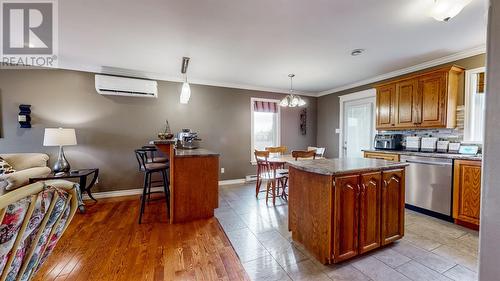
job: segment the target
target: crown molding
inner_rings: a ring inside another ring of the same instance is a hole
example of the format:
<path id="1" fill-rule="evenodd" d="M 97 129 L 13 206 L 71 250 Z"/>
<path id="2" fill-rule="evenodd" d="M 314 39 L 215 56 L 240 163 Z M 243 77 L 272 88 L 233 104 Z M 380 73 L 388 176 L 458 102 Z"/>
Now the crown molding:
<path id="1" fill-rule="evenodd" d="M 64 63 L 60 62 L 58 68 L 61 69 L 94 73 L 130 77 L 164 81 L 181 83 L 185 81 L 179 77 L 173 77 L 159 73 L 139 71 L 110 67 L 105 67 L 72 63 Z M 245 84 L 214 81 L 189 78 L 189 83 L 193 85 L 200 85 L 248 90 L 284 94 L 289 94 L 289 89 L 283 89 L 266 87 L 254 86 Z M 313 92 L 295 91 L 293 93 L 304 96 L 316 97 L 317 93 Z"/>
<path id="2" fill-rule="evenodd" d="M 448 63 L 458 60 L 470 57 L 477 55 L 486 53 L 486 45 L 481 45 L 476 47 L 450 55 L 405 68 L 394 71 L 384 74 L 376 76 L 332 89 L 316 93 L 316 96 L 319 97 L 361 86 L 373 83 L 403 75 L 414 72 L 422 70 L 436 66 Z"/>

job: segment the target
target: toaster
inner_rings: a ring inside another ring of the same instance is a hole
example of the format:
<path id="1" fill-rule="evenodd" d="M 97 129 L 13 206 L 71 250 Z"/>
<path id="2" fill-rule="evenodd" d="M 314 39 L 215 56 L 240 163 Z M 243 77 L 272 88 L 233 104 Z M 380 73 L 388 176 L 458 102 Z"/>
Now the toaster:
<path id="1" fill-rule="evenodd" d="M 420 150 L 421 142 L 421 138 L 418 136 L 409 136 L 407 137 L 406 138 L 406 150 L 411 151 L 418 151 Z"/>

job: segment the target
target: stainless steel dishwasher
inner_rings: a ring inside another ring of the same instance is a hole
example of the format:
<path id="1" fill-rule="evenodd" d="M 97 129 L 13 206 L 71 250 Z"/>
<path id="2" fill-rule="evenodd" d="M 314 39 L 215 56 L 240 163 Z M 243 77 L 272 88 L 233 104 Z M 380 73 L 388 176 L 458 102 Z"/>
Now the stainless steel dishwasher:
<path id="1" fill-rule="evenodd" d="M 450 217 L 452 212 L 452 175 L 453 161 L 449 159 L 427 157 L 409 156 L 401 155 L 401 162 L 407 162 L 409 165 L 406 170 L 406 204 L 421 208 Z"/>

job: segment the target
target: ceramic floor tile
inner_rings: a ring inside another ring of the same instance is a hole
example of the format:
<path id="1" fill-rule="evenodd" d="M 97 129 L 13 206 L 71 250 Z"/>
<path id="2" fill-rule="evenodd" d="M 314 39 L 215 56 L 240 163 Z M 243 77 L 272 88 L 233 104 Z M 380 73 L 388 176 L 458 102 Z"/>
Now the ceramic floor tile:
<path id="1" fill-rule="evenodd" d="M 423 236 L 417 234 L 407 229 L 403 238 L 403 239 L 408 241 L 422 249 L 429 251 L 431 251 L 436 248 L 443 245 L 433 240 Z"/>
<path id="2" fill-rule="evenodd" d="M 375 281 L 409 281 L 410 279 L 385 264 L 374 257 L 370 256 L 365 256 L 367 257 L 362 257 L 352 262 L 351 265 Z"/>
<path id="3" fill-rule="evenodd" d="M 443 245 L 433 250 L 433 253 L 449 259 L 454 261 L 454 262 L 466 267 L 471 270 L 477 272 L 478 264 L 478 258 L 472 255 L 473 254 L 468 254 L 455 248 L 445 245 Z"/>
<path id="4" fill-rule="evenodd" d="M 460 265 L 458 265 L 444 273 L 444 275 L 455 281 L 477 281 L 478 279 L 477 273 L 474 272 Z"/>
<path id="5" fill-rule="evenodd" d="M 415 261 L 411 261 L 398 267 L 395 269 L 414 281 L 450 281 L 452 280 L 435 271 Z"/>
<path id="6" fill-rule="evenodd" d="M 241 261 L 244 262 L 250 261 L 258 258 L 270 255 L 268 251 L 264 247 L 258 240 L 250 230 L 246 229 L 236 230 L 237 231 L 226 232 L 227 235 L 232 245 Z"/>
<path id="7" fill-rule="evenodd" d="M 291 278 L 292 280 L 297 281 L 318 281 L 331 280 L 327 275 L 310 260 L 306 260 L 295 264 L 288 265 L 284 267 L 285 270 Z"/>
<path id="8" fill-rule="evenodd" d="M 270 256 L 266 256 L 247 262 L 243 263 L 243 267 L 244 267 L 251 280 L 260 281 L 272 281 L 291 280 L 281 266 Z"/>
<path id="9" fill-rule="evenodd" d="M 308 257 L 295 247 L 291 245 L 291 246 L 287 248 L 280 251 L 275 251 L 270 253 L 278 263 L 283 267 L 289 266 L 300 262 L 308 259 Z"/>
<path id="10" fill-rule="evenodd" d="M 387 265 L 393 268 L 397 267 L 410 261 L 410 258 L 407 257 L 389 248 L 385 248 L 373 252 L 373 257 L 374 257 L 383 262 Z"/>
<path id="11" fill-rule="evenodd" d="M 357 269 L 351 265 L 350 264 L 347 264 L 343 265 L 332 265 L 328 266 L 329 270 L 323 271 L 334 281 L 367 281 L 371 280 L 370 278 Z"/>
<path id="12" fill-rule="evenodd" d="M 408 242 L 404 241 L 399 241 L 393 244 L 395 245 L 390 249 L 396 250 L 395 251 L 428 267 L 438 272 L 442 273 L 456 265 L 456 263 L 446 258 L 440 256 L 436 254 L 422 249 L 415 246 Z"/>
<path id="13" fill-rule="evenodd" d="M 255 198 L 255 184 L 220 186 L 219 207 L 215 213 L 252 280 L 336 280 L 355 281 L 373 280 L 377 281 L 408 280 L 446 280 L 450 278 L 456 280 L 473 280 L 478 277 L 471 269 L 477 264 L 478 232 L 474 231 L 409 210 L 405 210 L 405 237 L 386 247 L 338 265 L 324 265 L 319 262 L 298 243 L 292 241 L 291 234 L 288 230 L 288 206 L 285 200 L 277 199 L 277 205 L 266 204 L 264 192 Z"/>

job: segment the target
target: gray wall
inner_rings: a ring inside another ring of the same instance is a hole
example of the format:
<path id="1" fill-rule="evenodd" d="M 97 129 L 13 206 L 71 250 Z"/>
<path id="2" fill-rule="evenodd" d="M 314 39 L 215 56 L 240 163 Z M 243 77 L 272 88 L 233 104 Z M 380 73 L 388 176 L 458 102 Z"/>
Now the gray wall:
<path id="1" fill-rule="evenodd" d="M 219 176 L 221 180 L 243 178 L 249 174 L 255 173 L 255 167 L 250 164 L 250 97 L 260 97 L 280 99 L 285 95 L 265 92 L 206 86 L 192 85 L 192 96 L 188 105 L 179 104 L 180 83 L 159 81 L 159 99 L 106 96 L 98 95 L 94 88 L 94 74 L 82 72 L 61 70 L 0 70 L 0 112 L 2 127 L 0 142 L 0 153 L 15 152 L 47 152 L 53 160 L 58 152 L 56 147 L 42 147 L 44 127 L 70 127 L 77 129 L 78 146 L 66 147 L 66 156 L 74 168 L 97 167 L 101 169 L 100 181 L 95 191 L 103 191 L 134 188 L 142 184 L 136 161 L 133 155 L 133 150 L 145 144 L 163 130 L 165 119 L 169 120 L 173 132 L 177 132 L 182 128 L 190 128 L 198 132 L 203 141 L 201 146 L 221 153 L 220 167 L 225 167 L 225 173 Z M 307 135 L 302 136 L 299 131 L 299 109 L 282 108 L 281 129 L 281 143 L 292 149 L 303 149 L 308 146 L 316 144 L 316 98 L 307 98 L 308 106 Z M 22 103 L 32 104 L 33 129 L 20 129 L 17 122 L 18 106 Z"/>
<path id="2" fill-rule="evenodd" d="M 318 118 L 317 133 L 318 131 L 317 140 L 318 146 L 327 148 L 326 153 L 327 157 L 338 157 L 339 135 L 335 133 L 335 129 L 339 127 L 339 110 L 340 112 L 339 96 L 348 94 L 368 89 L 373 88 L 374 83 L 373 83 L 323 96 L 318 98 Z M 485 54 L 479 55 L 456 61 L 444 65 L 450 65 L 455 64 L 463 67 L 466 69 L 471 69 L 481 67 L 485 65 Z M 463 104 L 463 100 L 464 92 L 462 87 L 459 93 L 459 104 Z M 465 83 L 463 77 L 461 80 L 462 85 Z M 427 69 L 419 72 L 429 71 Z M 384 82 L 382 81 L 378 81 L 377 83 Z"/>
<path id="3" fill-rule="evenodd" d="M 500 175 L 499 171 L 500 163 L 500 149 L 498 145 L 500 138 L 500 130 L 497 129 L 500 122 L 500 112 L 498 108 L 500 104 L 500 67 L 500 2 L 491 0 L 489 16 L 488 35 L 487 85 L 485 131 L 485 138 L 482 177 L 480 241 L 479 276 L 479 280 L 483 281 L 498 280 L 500 275 L 499 259 L 500 257 L 500 244 L 498 240 L 500 236 L 500 190 L 499 186 L 500 180 Z"/>

